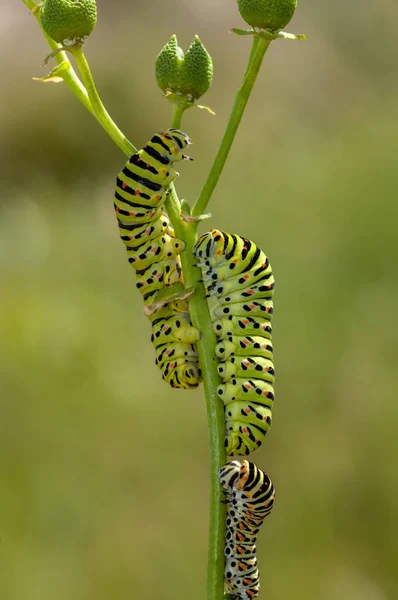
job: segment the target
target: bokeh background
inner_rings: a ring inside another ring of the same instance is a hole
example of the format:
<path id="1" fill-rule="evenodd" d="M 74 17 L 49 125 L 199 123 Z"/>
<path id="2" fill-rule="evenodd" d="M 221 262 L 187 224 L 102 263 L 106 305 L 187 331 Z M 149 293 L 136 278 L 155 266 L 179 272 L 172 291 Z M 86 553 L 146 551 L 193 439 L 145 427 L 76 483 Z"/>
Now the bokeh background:
<path id="1" fill-rule="evenodd" d="M 64 85 L 34 83 L 31 78 L 47 73 L 40 65 L 48 50 L 40 29 L 21 0 L 1 0 L 0 5 L 0 183 L 0 597 L 9 600 L 204 599 L 208 513 L 207 429 L 203 392 L 171 391 L 160 379 L 134 278 L 118 236 L 112 205 L 115 176 L 126 159 Z M 274 425 L 254 461 L 272 475 L 277 489 L 277 504 L 260 537 L 258 548 L 263 585 L 260 600 L 392 600 L 398 597 L 397 375 L 398 239 L 397 234 L 398 122 L 397 0 L 302 0 L 288 31 L 307 33 L 308 42 L 273 42 L 211 205 L 213 219 L 205 224 L 252 237 L 270 256 L 276 279 L 274 335 L 277 375 Z M 216 152 L 249 53 L 250 39 L 229 35 L 229 28 L 244 26 L 233 0 L 114 1 L 98 0 L 99 22 L 85 49 L 104 103 L 125 133 L 139 146 L 155 131 L 170 125 L 170 106 L 161 96 L 154 79 L 154 58 L 173 32 L 185 49 L 197 32 L 212 55 L 215 67 L 214 86 L 202 100 L 216 111 L 215 117 L 194 109 L 185 115 L 184 127 L 194 140 L 194 163 L 181 165 L 178 192 L 193 202 Z"/>

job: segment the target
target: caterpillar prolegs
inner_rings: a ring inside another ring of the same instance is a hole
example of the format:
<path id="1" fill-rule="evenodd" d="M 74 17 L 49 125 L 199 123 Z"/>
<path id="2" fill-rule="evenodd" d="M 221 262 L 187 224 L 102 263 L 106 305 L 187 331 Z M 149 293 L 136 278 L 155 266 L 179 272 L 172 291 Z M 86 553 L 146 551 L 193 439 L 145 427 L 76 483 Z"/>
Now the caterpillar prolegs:
<path id="1" fill-rule="evenodd" d="M 189 145 L 190 141 L 187 135 L 171 127 L 166 132 L 155 134 L 145 146 L 131 157 L 117 177 L 114 205 L 121 238 L 126 247 L 129 262 L 136 271 L 136 285 L 143 297 L 146 308 L 155 303 L 158 292 L 166 287 L 182 281 L 182 271 L 179 255 L 184 249 L 184 243 L 176 237 L 165 212 L 164 205 L 171 184 L 178 175 L 172 166 L 175 161 L 192 160 L 181 152 Z M 197 387 L 201 380 L 196 344 L 200 333 L 192 325 L 189 317 L 188 306 L 186 300 L 175 300 L 165 305 L 155 312 L 147 311 L 152 325 L 152 338 L 156 351 L 156 363 L 159 367 L 166 382 L 173 387 L 189 389 Z"/>
<path id="2" fill-rule="evenodd" d="M 269 260 L 256 244 L 242 237 L 214 229 L 199 238 L 193 251 L 198 265 L 201 269 L 208 300 L 214 331 L 220 340 L 215 349 L 219 361 L 218 369 L 222 382 L 218 389 L 218 394 L 225 404 L 226 454 L 248 455 L 261 445 L 271 424 L 274 395 L 273 385 L 275 376 L 273 357 L 271 318 L 273 314 L 273 300 L 274 281 Z"/>

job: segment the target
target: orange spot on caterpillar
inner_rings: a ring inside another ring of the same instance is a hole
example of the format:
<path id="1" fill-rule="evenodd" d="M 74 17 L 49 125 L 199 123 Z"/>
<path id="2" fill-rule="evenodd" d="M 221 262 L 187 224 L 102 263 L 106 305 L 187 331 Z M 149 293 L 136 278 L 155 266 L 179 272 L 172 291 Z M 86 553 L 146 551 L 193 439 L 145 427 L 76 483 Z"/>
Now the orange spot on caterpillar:
<path id="1" fill-rule="evenodd" d="M 129 212 L 129 216 L 135 216 L 135 213 L 133 212 Z"/>
<path id="2" fill-rule="evenodd" d="M 115 208 L 116 212 L 120 212 L 120 210 L 119 206 L 116 206 Z"/>
<path id="3" fill-rule="evenodd" d="M 126 182 L 122 182 L 122 189 L 124 189 L 129 186 L 128 185 Z"/>
<path id="4" fill-rule="evenodd" d="M 136 191 L 134 192 L 136 196 L 139 195 L 140 195 L 140 191 L 137 189 L 138 190 L 134 190 Z"/>

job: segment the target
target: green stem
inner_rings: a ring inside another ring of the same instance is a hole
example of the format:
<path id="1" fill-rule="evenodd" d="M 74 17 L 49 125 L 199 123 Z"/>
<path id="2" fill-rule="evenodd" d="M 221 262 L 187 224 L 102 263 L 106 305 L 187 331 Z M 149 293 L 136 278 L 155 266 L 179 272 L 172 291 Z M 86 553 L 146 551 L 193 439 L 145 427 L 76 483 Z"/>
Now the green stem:
<path id="1" fill-rule="evenodd" d="M 173 128 L 180 129 L 181 124 L 182 116 L 185 110 L 187 109 L 186 102 L 179 102 L 174 104 L 173 105 L 173 109 L 172 126 Z"/>
<path id="2" fill-rule="evenodd" d="M 103 104 L 100 98 L 97 90 L 87 61 L 85 57 L 81 46 L 71 46 L 70 51 L 74 57 L 88 95 L 95 116 L 104 129 L 122 151 L 129 157 L 138 150 L 135 147 L 125 136 L 110 117 Z"/>
<path id="3" fill-rule="evenodd" d="M 77 76 L 72 67 L 60 74 L 66 84 L 89 112 L 93 113 L 91 105 L 87 92 Z M 37 4 L 32 0 L 22 0 L 24 4 L 28 7 L 38 22 L 44 34 L 51 49 L 55 50 L 61 47 L 61 46 L 49 37 L 44 30 L 40 18 L 40 11 Z M 66 53 L 62 51 L 56 54 L 55 59 L 58 64 L 69 62 Z"/>
<path id="4" fill-rule="evenodd" d="M 217 388 L 220 382 L 217 366 L 217 361 L 215 353 L 216 337 L 213 330 L 203 283 L 200 282 L 201 272 L 199 268 L 195 266 L 192 252 L 196 240 L 198 223 L 187 224 L 181 220 L 178 199 L 173 189 L 166 202 L 166 208 L 175 231 L 176 236 L 184 241 L 185 249 L 181 256 L 185 286 L 189 288 L 194 287 L 196 292 L 190 297 L 189 307 L 192 324 L 199 330 L 201 337 L 197 344 L 200 364 L 202 369 L 207 412 L 209 443 L 210 477 L 210 522 L 208 552 L 207 589 L 206 600 L 222 600 L 224 591 L 224 556 L 225 534 L 225 506 L 222 502 L 223 495 L 219 482 L 219 471 L 226 461 L 226 454 L 224 446 L 225 426 L 224 406 L 217 393 Z"/>
<path id="5" fill-rule="evenodd" d="M 210 475 L 210 511 L 208 553 L 207 586 L 206 600 L 222 600 L 224 592 L 224 565 L 225 527 L 225 506 L 222 501 L 224 497 L 219 482 L 219 470 L 225 463 L 227 458 L 224 446 L 225 430 L 225 423 L 224 406 L 217 393 L 217 388 L 220 382 L 215 351 L 217 340 L 212 328 L 212 324 L 204 288 L 200 269 L 194 265 L 193 250 L 197 236 L 198 223 L 187 224 L 182 221 L 180 214 L 180 202 L 173 186 L 172 191 L 166 202 L 166 208 L 174 229 L 176 236 L 184 241 L 185 249 L 181 256 L 185 287 L 196 289 L 190 299 L 189 308 L 192 323 L 199 331 L 201 337 L 197 344 L 200 364 L 202 369 L 208 421 Z M 185 108 L 179 104 L 173 106 L 173 115 L 172 126 L 180 129 L 182 116 Z"/>
<path id="6" fill-rule="evenodd" d="M 209 174 L 204 186 L 193 207 L 192 212 L 192 216 L 198 216 L 204 213 L 211 196 L 216 186 L 226 161 L 249 98 L 258 74 L 265 54 L 271 41 L 262 37 L 255 35 L 253 41 L 252 48 L 248 64 L 241 87 L 236 96 L 234 105 L 221 143 Z"/>

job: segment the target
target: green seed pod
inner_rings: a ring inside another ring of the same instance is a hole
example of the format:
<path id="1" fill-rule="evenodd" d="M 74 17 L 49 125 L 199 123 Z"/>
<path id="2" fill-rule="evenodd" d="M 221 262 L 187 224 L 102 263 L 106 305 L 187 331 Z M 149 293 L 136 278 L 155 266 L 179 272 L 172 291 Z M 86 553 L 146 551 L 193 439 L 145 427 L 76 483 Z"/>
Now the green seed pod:
<path id="1" fill-rule="evenodd" d="M 157 83 L 161 90 L 165 92 L 172 90 L 178 89 L 179 84 L 180 72 L 184 59 L 184 54 L 181 48 L 178 46 L 177 37 L 173 35 L 161 51 L 157 57 L 155 65 L 156 71 L 156 77 Z"/>
<path id="2" fill-rule="evenodd" d="M 238 0 L 238 5 L 239 11 L 243 19 L 251 26 L 273 31 L 281 29 L 285 27 L 292 18 L 297 6 L 297 0 Z"/>
<path id="3" fill-rule="evenodd" d="M 161 51 L 156 60 L 156 77 L 157 83 L 162 91 L 174 94 L 180 97 L 185 95 L 190 103 L 204 94 L 209 88 L 211 84 L 213 75 L 213 68 L 212 59 L 197 35 L 195 37 L 185 55 L 181 48 L 178 45 L 177 37 L 173 35 Z"/>
<path id="4" fill-rule="evenodd" d="M 95 0 L 45 0 L 41 10 L 41 19 L 44 30 L 54 41 L 67 44 L 73 42 L 82 43 L 94 28 L 97 20 L 97 9 Z"/>
<path id="5" fill-rule="evenodd" d="M 192 96 L 193 100 L 197 99 L 205 93 L 211 85 L 213 77 L 213 65 L 211 57 L 202 43 L 199 37 L 195 36 L 185 56 L 183 65 L 181 71 L 181 76 L 180 89 L 181 93 Z"/>

